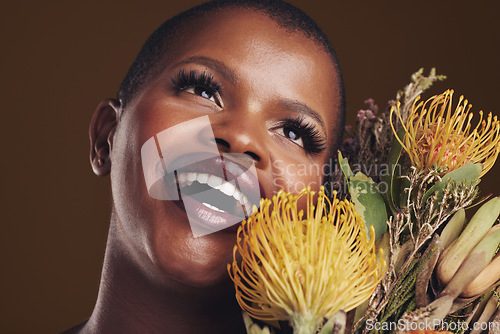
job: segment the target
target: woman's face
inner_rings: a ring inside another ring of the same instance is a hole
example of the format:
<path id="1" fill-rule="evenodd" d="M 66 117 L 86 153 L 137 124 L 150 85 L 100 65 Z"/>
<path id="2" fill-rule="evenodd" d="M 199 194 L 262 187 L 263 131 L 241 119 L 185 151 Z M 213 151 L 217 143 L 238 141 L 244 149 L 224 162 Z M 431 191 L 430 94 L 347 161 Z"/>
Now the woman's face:
<path id="1" fill-rule="evenodd" d="M 253 11 L 228 9 L 187 24 L 171 45 L 168 55 L 160 67 L 160 71 L 128 104 L 118 123 L 110 156 L 112 163 L 111 175 L 114 206 L 123 245 L 134 260 L 149 276 L 164 282 L 172 279 L 191 286 L 202 287 L 213 286 L 227 280 L 227 263 L 232 260 L 232 250 L 235 243 L 235 229 L 227 229 L 197 238 L 193 236 L 184 205 L 179 201 L 153 199 L 148 193 L 143 172 L 141 149 L 147 140 L 166 129 L 180 125 L 179 139 L 172 131 L 170 139 L 161 143 L 177 159 L 182 159 L 187 147 L 198 147 L 203 154 L 203 143 L 197 146 L 199 131 L 191 126 L 193 120 L 207 115 L 213 132 L 213 141 L 221 153 L 244 157 L 253 162 L 262 197 L 270 197 L 280 189 L 297 192 L 307 185 L 318 189 L 323 180 L 323 165 L 328 163 L 335 136 L 332 132 L 338 117 L 339 89 L 334 68 L 329 56 L 316 43 L 300 34 L 287 31 L 262 14 Z M 209 208 L 203 212 L 217 216 L 217 211 Z M 193 142 L 184 140 L 191 131 L 193 135 Z"/>

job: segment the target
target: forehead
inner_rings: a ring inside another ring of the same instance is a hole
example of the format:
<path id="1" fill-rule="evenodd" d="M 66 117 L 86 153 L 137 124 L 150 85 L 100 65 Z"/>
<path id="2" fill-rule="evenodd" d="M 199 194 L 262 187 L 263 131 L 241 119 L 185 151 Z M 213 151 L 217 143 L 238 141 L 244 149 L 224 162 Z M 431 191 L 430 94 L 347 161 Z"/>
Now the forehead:
<path id="1" fill-rule="evenodd" d="M 195 57 L 207 57 L 217 60 L 232 70 L 235 80 L 251 85 L 260 98 L 264 96 L 280 96 L 301 100 L 312 108 L 321 112 L 327 123 L 334 122 L 340 98 L 337 74 L 331 58 L 320 44 L 300 32 L 286 30 L 265 14 L 251 9 L 223 9 L 207 13 L 200 18 L 193 19 L 185 23 L 171 41 L 162 67 L 169 69 L 187 59 Z"/>

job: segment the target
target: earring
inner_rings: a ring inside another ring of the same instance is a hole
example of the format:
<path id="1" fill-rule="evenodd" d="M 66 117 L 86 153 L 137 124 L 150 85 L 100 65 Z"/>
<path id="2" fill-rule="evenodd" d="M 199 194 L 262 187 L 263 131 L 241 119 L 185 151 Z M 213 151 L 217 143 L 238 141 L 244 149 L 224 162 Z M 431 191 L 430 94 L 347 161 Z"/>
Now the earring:
<path id="1" fill-rule="evenodd" d="M 98 158 L 97 162 L 98 166 L 99 167 L 100 167 L 104 166 L 105 162 L 106 161 L 102 158 Z"/>

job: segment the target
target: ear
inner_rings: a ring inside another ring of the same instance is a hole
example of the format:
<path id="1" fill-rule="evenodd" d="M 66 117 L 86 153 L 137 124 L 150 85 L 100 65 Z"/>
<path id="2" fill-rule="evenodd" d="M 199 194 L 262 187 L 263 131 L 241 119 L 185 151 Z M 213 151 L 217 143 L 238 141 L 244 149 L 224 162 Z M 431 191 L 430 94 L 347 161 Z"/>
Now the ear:
<path id="1" fill-rule="evenodd" d="M 97 107 L 94 113 L 89 127 L 90 147 L 90 162 L 94 173 L 98 176 L 105 176 L 109 174 L 111 169 L 111 164 L 110 153 L 112 149 L 114 133 L 117 125 L 121 110 L 121 106 L 119 101 L 114 99 L 108 99 L 101 102 Z"/>

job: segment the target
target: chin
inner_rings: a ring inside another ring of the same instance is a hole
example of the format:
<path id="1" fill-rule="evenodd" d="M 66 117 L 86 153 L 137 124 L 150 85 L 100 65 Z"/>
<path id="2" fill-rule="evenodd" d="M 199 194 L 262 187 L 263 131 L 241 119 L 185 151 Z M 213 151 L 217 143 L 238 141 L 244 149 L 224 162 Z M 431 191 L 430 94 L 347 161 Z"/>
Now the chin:
<path id="1" fill-rule="evenodd" d="M 219 232 L 207 236 L 193 239 L 176 249 L 171 248 L 166 251 L 156 254 L 162 254 L 157 259 L 156 263 L 160 270 L 167 276 L 184 285 L 196 288 L 208 288 L 232 283 L 228 273 L 227 265 L 233 261 L 233 248 L 237 237 L 233 234 Z"/>
<path id="2" fill-rule="evenodd" d="M 199 275 L 191 275 L 183 277 L 183 282 L 187 285 L 196 288 L 213 288 L 218 286 L 227 285 L 232 285 L 232 281 L 231 281 L 227 271 L 227 268 L 225 267 L 222 273 L 219 271 L 206 274 L 201 272 Z"/>

